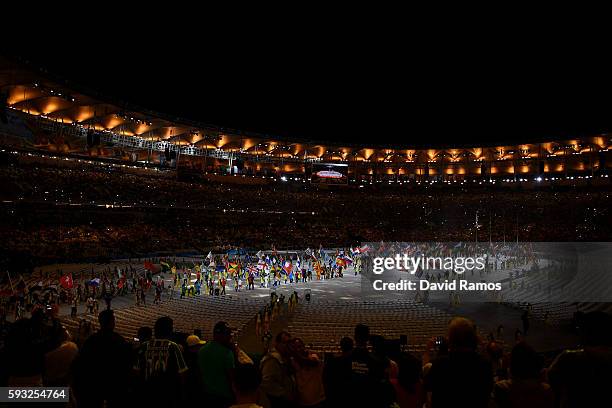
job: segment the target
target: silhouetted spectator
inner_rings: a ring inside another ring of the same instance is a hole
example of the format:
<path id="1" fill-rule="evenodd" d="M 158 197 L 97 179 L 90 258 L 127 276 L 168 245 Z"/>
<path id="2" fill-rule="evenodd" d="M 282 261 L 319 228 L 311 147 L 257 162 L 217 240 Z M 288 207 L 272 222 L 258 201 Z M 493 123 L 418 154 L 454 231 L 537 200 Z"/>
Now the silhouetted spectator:
<path id="1" fill-rule="evenodd" d="M 261 377 L 258 369 L 252 364 L 238 364 L 235 369 L 233 378 L 232 387 L 235 397 L 235 405 L 232 405 L 231 408 L 262 408 L 262 406 L 257 403 L 261 401 L 261 396 L 259 389 L 261 381 Z"/>
<path id="2" fill-rule="evenodd" d="M 498 407 L 503 408 L 552 408 L 554 404 L 554 396 L 550 386 L 542 381 L 542 360 L 532 348 L 522 341 L 513 347 L 510 365 L 511 379 L 497 382 L 494 387 L 494 399 Z"/>
<path id="3" fill-rule="evenodd" d="M 354 329 L 355 347 L 350 357 L 351 365 L 351 378 L 349 387 L 351 391 L 349 397 L 350 404 L 354 406 L 384 407 L 388 407 L 393 400 L 392 389 L 386 377 L 385 370 L 385 362 L 377 356 L 369 352 L 367 348 L 370 337 L 370 330 L 368 326 L 359 323 Z"/>
<path id="4" fill-rule="evenodd" d="M 102 407 L 105 402 L 108 407 L 124 406 L 127 400 L 131 370 L 132 355 L 130 346 L 123 337 L 114 331 L 115 323 L 113 310 L 104 310 L 99 315 L 100 330 L 85 341 L 80 354 L 75 361 L 74 368 L 74 381 L 75 393 L 79 406 L 94 407 Z"/>
<path id="5" fill-rule="evenodd" d="M 394 388 L 395 394 L 395 400 L 400 408 L 421 408 L 425 401 L 422 380 L 422 364 L 417 358 L 407 353 L 403 353 L 398 360 L 399 371 L 397 379 L 391 379 L 390 381 Z"/>
<path id="6" fill-rule="evenodd" d="M 279 408 L 291 406 L 294 402 L 295 398 L 295 384 L 291 372 L 289 344 L 292 335 L 285 331 L 281 331 L 276 335 L 274 345 L 264 357 L 261 362 L 262 379 L 261 388 L 266 394 L 271 404 L 271 408 Z"/>
<path id="7" fill-rule="evenodd" d="M 442 356 L 433 361 L 431 367 L 425 377 L 425 389 L 431 393 L 431 404 L 432 408 L 467 406 L 475 408 L 488 406 L 489 398 L 493 385 L 492 370 L 489 362 L 477 353 L 478 338 L 474 324 L 470 320 L 458 317 L 453 319 L 449 325 L 448 336 L 449 355 Z"/>
<path id="8" fill-rule="evenodd" d="M 169 339 L 174 335 L 173 322 L 170 317 L 164 316 L 157 320 L 154 327 L 154 337 L 141 345 L 137 352 L 136 364 L 135 368 L 144 382 L 144 403 L 150 403 L 156 406 L 173 407 L 182 405 L 184 388 L 184 373 L 188 370 L 179 345 Z"/>
<path id="9" fill-rule="evenodd" d="M 221 321 L 216 323 L 213 329 L 213 339 L 201 347 L 198 353 L 198 361 L 201 375 L 204 393 L 202 397 L 205 406 L 212 407 L 228 407 L 234 402 L 234 396 L 232 390 L 232 377 L 235 364 L 234 354 L 232 350 L 232 330 L 226 322 Z"/>
<path id="10" fill-rule="evenodd" d="M 585 407 L 601 406 L 604 401 L 609 401 L 609 387 L 612 382 L 612 316 L 602 312 L 594 312 L 583 315 L 581 327 L 584 348 L 565 351 L 554 360 L 548 371 L 548 380 L 556 394 L 561 408 Z"/>

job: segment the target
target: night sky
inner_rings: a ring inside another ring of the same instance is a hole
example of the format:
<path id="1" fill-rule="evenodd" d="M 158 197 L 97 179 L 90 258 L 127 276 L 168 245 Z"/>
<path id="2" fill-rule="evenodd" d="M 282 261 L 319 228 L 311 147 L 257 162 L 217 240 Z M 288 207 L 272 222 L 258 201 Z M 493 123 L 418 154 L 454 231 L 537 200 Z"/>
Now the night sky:
<path id="1" fill-rule="evenodd" d="M 293 49 L 269 49 L 262 47 L 207 49 L 187 56 L 183 53 L 124 52 L 114 51 L 111 57 L 98 59 L 87 53 L 28 54 L 20 56 L 59 76 L 114 98 L 157 111 L 220 126 L 291 138 L 375 145 L 466 145 L 477 143 L 523 142 L 597 134 L 612 130 L 611 76 L 604 64 L 582 58 L 578 60 L 564 54 L 533 53 L 529 55 L 500 53 L 484 56 L 479 53 L 434 53 L 417 57 L 403 51 L 369 53 L 359 48 L 336 45 L 327 48 Z"/>

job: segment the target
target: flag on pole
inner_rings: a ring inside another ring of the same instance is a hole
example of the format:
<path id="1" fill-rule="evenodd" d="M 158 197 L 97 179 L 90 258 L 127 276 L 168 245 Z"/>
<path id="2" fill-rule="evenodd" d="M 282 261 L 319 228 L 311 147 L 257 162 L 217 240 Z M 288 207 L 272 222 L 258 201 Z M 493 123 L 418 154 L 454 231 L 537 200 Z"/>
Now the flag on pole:
<path id="1" fill-rule="evenodd" d="M 292 265 L 291 261 L 288 260 L 284 262 L 283 267 L 283 268 L 288 275 L 290 273 L 292 269 Z"/>

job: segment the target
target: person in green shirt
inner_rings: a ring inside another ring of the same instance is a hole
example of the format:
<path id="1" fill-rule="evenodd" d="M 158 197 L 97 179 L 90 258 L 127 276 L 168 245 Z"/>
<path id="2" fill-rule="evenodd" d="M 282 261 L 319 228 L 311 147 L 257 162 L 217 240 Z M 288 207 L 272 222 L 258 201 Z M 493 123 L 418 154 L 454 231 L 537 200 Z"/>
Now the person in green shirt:
<path id="1" fill-rule="evenodd" d="M 220 321 L 214 326 L 213 333 L 213 340 L 202 346 L 198 354 L 198 360 L 204 388 L 204 402 L 207 407 L 228 407 L 234 402 L 234 396 L 232 390 L 232 383 L 233 371 L 235 367 L 235 359 L 232 344 L 232 330 L 226 322 Z"/>

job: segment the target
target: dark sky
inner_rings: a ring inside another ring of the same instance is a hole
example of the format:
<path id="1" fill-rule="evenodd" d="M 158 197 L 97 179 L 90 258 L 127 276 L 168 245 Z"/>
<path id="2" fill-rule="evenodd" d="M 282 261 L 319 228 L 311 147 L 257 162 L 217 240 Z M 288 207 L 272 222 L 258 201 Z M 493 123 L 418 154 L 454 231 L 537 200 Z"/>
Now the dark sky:
<path id="1" fill-rule="evenodd" d="M 221 126 L 296 138 L 375 144 L 421 145 L 488 143 L 538 140 L 594 134 L 612 130 L 611 74 L 597 54 L 576 56 L 561 50 L 537 49 L 527 53 L 522 50 L 467 50 L 461 47 L 453 52 L 433 48 L 418 54 L 409 47 L 364 47 L 335 42 L 306 47 L 270 47 L 260 44 L 246 44 L 241 47 L 219 47 L 203 46 L 185 51 L 115 50 L 104 58 L 101 53 L 32 53 L 22 56 L 58 75 L 116 98 L 162 112 Z"/>

